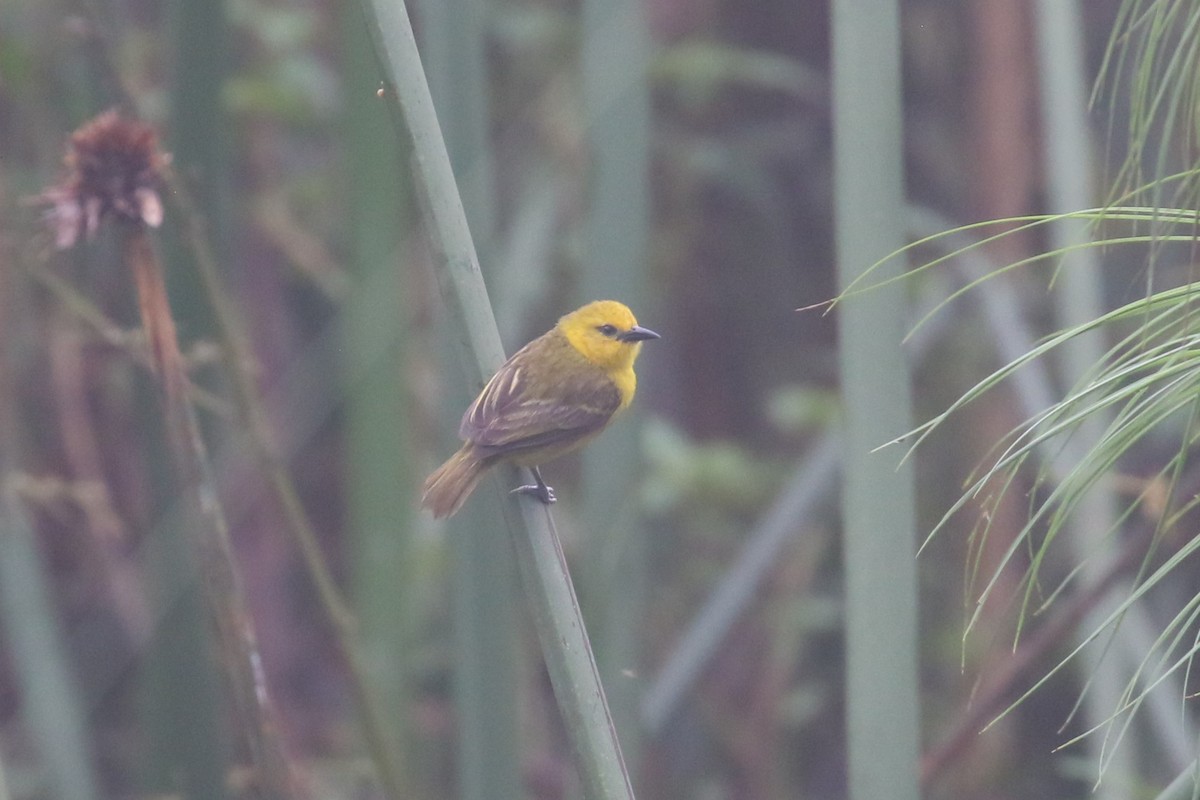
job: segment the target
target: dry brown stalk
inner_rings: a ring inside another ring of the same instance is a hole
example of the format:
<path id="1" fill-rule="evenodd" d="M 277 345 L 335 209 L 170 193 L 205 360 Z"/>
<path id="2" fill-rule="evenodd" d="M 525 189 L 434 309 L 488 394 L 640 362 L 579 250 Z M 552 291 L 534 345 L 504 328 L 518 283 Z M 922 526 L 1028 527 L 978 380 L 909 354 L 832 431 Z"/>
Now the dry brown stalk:
<path id="1" fill-rule="evenodd" d="M 75 131 L 65 160 L 67 175 L 40 198 L 52 206 L 48 216 L 60 250 L 73 246 L 81 235 L 91 237 L 106 219 L 112 219 L 120 235 L 123 255 L 132 273 L 138 294 L 138 304 L 161 394 L 170 449 L 190 530 L 194 531 L 205 595 L 218 635 L 217 639 L 234 703 L 263 797 L 286 798 L 297 796 L 300 787 L 284 750 L 281 734 L 264 679 L 256 636 L 246 605 L 225 517 L 219 501 L 194 409 L 188 398 L 188 381 L 166 290 L 163 271 L 149 232 L 161 223 L 163 211 L 158 192 L 162 171 L 170 159 L 159 151 L 153 129 L 109 110 Z"/>

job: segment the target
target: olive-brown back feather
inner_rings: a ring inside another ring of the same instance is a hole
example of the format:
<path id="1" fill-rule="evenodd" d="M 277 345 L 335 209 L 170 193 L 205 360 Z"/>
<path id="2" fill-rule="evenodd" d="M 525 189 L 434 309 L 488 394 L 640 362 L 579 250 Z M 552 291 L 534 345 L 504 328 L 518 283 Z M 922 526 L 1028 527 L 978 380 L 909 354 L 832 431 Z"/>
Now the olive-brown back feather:
<path id="1" fill-rule="evenodd" d="M 524 457 L 546 448 L 561 452 L 601 431 L 622 404 L 617 387 L 604 371 L 586 361 L 558 330 L 553 330 L 527 345 L 515 354 L 499 369 L 464 415 L 460 427 L 460 436 L 475 445 L 481 454 L 500 457 L 513 456 L 518 463 L 525 463 Z"/>

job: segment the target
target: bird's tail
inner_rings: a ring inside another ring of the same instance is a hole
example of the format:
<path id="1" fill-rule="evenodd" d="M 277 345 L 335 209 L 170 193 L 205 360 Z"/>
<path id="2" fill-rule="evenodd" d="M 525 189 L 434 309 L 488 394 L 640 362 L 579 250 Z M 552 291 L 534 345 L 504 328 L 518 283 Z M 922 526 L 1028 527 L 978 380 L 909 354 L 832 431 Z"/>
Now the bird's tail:
<path id="1" fill-rule="evenodd" d="M 430 510 L 435 518 L 448 517 L 457 511 L 476 487 L 487 465 L 476 452 L 470 442 L 466 444 L 428 477 L 423 486 L 421 503 L 422 507 Z"/>

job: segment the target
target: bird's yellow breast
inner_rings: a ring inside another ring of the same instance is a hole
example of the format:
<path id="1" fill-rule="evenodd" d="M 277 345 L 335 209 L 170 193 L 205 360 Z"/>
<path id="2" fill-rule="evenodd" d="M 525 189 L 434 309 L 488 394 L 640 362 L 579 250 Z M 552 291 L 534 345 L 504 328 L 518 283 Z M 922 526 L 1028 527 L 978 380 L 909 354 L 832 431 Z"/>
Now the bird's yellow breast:
<path id="1" fill-rule="evenodd" d="M 616 386 L 621 399 L 619 409 L 623 409 L 630 404 L 634 396 L 636 389 L 636 375 L 631 365 L 627 368 L 609 373 L 609 376 Z"/>

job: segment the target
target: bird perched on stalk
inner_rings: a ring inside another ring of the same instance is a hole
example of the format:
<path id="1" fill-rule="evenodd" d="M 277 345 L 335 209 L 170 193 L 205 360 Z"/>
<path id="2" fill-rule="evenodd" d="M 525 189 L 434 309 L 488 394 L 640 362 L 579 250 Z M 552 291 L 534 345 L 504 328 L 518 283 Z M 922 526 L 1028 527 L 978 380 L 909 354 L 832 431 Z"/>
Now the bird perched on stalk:
<path id="1" fill-rule="evenodd" d="M 554 491 L 543 481 L 537 466 L 585 445 L 608 425 L 616 413 L 629 405 L 635 393 L 636 379 L 633 367 L 644 340 L 661 338 L 658 333 L 639 326 L 630 309 L 618 301 L 594 301 L 562 317 L 553 329 L 525 345 L 501 366 L 463 416 L 459 433 L 465 444 L 425 480 L 421 504 L 437 517 L 449 517 L 461 507 L 487 469 L 501 462 L 532 468 L 536 484 L 518 487 L 512 492 L 532 494 L 547 504 L 555 502 Z"/>

